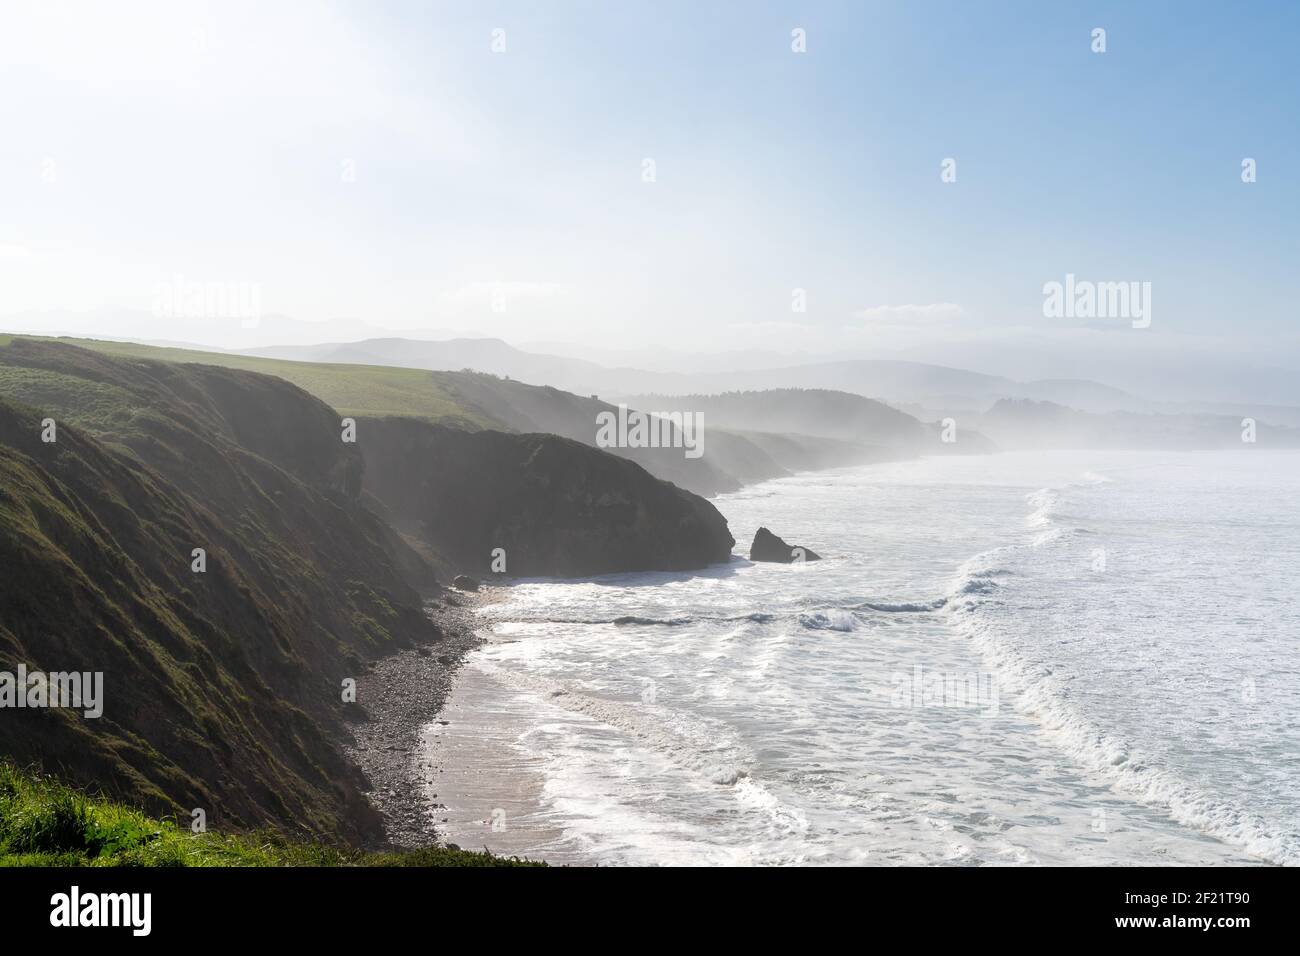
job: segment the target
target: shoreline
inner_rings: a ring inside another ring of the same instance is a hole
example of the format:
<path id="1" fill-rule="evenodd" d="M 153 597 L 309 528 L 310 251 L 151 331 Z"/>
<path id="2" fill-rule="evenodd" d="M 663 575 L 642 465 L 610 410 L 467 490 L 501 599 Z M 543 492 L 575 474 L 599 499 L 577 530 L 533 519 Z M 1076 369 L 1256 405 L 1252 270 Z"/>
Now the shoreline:
<path id="1" fill-rule="evenodd" d="M 439 718 L 449 698 L 461 666 L 468 653 L 483 643 L 476 626 L 474 610 L 495 600 L 494 588 L 482 585 L 479 592 L 461 591 L 448 587 L 425 603 L 426 612 L 443 633 L 440 641 L 408 648 L 370 663 L 357 681 L 357 699 L 365 709 L 366 716 L 352 725 L 353 739 L 343 748 L 347 758 L 361 770 L 370 786 L 365 796 L 383 819 L 383 839 L 363 844 L 366 850 L 412 849 L 445 844 L 439 828 L 441 805 L 425 801 L 425 787 L 434 783 L 440 770 L 424 753 L 422 743 L 425 728 Z"/>
<path id="2" fill-rule="evenodd" d="M 570 672 L 545 671 L 545 679 L 511 681 L 509 665 L 491 666 L 496 657 L 489 651 L 488 666 L 469 665 L 450 685 L 437 718 L 428 719 L 420 739 L 431 745 L 407 756 L 415 769 L 423 762 L 432 766 L 417 781 L 412 801 L 439 812 L 425 811 L 444 841 L 508 856 L 515 854 L 562 865 L 607 864 L 621 857 L 601 855 L 607 844 L 579 859 L 593 832 L 597 838 L 607 834 L 609 827 L 582 827 L 583 818 L 609 820 L 604 811 L 573 801 L 574 794 L 604 796 L 613 790 L 590 790 L 590 780 L 578 780 L 588 789 L 574 788 L 572 775 L 547 780 L 547 801 L 538 804 L 536 778 L 555 765 L 547 762 L 556 740 L 568 746 L 563 714 L 553 717 L 583 695 L 570 686 Z M 970 764 L 1009 782 L 1009 793 L 1022 784 L 1061 819 L 1053 821 L 1033 810 L 1036 805 L 977 795 L 975 804 L 994 818 L 1004 817 L 1019 834 L 1007 850 L 996 849 L 1002 831 L 976 832 L 966 848 L 995 862 L 1106 866 L 1123 857 L 1153 865 L 1259 865 L 1267 860 L 1215 832 L 1178 818 L 1167 807 L 1138 800 L 1105 777 L 1095 779 L 1053 740 L 1044 739 L 1042 728 L 1030 715 L 1018 714 L 1009 708 L 1003 723 L 1028 732 L 1022 736 L 995 737 L 1008 742 L 1008 752 L 1016 757 L 1045 755 L 1051 787 L 1034 780 L 1021 781 L 1014 769 L 1021 765 L 1007 760 Z M 915 657 L 945 673 L 961 674 L 995 670 L 969 637 L 944 617 L 944 629 L 952 631 L 952 641 L 940 644 L 898 631 L 900 643 L 893 654 L 908 662 Z M 874 831 L 859 845 L 883 860 L 958 863 L 962 858 L 943 856 L 944 847 L 934 845 L 936 829 L 918 825 L 914 838 L 901 824 L 893 823 L 879 832 Z M 635 685 L 629 693 L 619 679 L 627 674 L 620 664 L 612 682 L 613 692 L 591 691 L 610 705 L 595 716 L 617 715 L 620 703 L 638 709 Z M 1099 809 L 1116 821 L 1110 837 L 1096 837 L 1096 816 L 1088 816 L 1079 807 Z M 975 553 L 947 547 L 958 572 L 987 552 L 981 543 Z M 922 718 L 942 729 L 950 728 L 946 711 L 919 711 Z M 1024 507 L 1013 487 L 1006 513 L 1016 522 L 1022 520 Z M 917 754 L 908 765 L 919 781 L 927 779 L 929 761 Z M 768 501 L 749 501 L 749 519 L 770 514 L 773 504 Z M 608 614 L 579 614 L 595 625 L 624 612 L 616 609 Z M 531 639 L 532 631 L 520 635 L 506 628 L 498 639 L 505 642 Z M 556 619 L 570 618 L 571 603 L 554 604 Z M 616 720 L 611 733 L 635 736 L 640 725 L 621 728 Z M 671 706 L 673 685 L 662 684 L 663 706 Z M 861 816 L 870 824 L 878 823 L 868 802 Z M 587 748 L 597 765 L 605 759 L 599 749 Z M 919 808 L 929 815 L 948 813 L 946 806 L 937 811 L 927 805 Z M 502 747 L 528 737 L 529 745 L 521 748 Z M 483 648 L 491 639 L 485 636 L 467 649 Z M 956 748 L 966 756 L 981 753 L 977 748 Z M 729 515 L 729 524 L 745 521 L 739 512 Z M 581 672 L 580 677 L 609 677 L 602 672 Z M 690 700 L 683 698 L 682 713 L 691 714 Z M 479 633 L 487 635 L 486 619 L 479 619 Z M 543 720 L 528 722 L 539 710 L 538 697 Z M 886 717 L 897 710 L 880 705 Z M 917 620 L 906 616 L 893 619 L 899 622 Z M 989 528 L 1001 529 L 1001 518 Z M 525 660 L 524 676 L 531 672 Z"/>
<path id="3" fill-rule="evenodd" d="M 514 688 L 478 666 L 468 665 L 461 672 L 440 719 L 426 725 L 422 738 L 425 758 L 437 766 L 436 784 L 426 784 L 426 801 L 439 804 L 444 838 L 457 847 L 487 852 L 502 858 L 518 858 L 564 866 L 596 864 L 566 839 L 565 827 L 546 798 L 548 771 L 545 758 L 522 743 L 532 729 L 533 704 Z M 475 655 L 493 642 L 490 638 Z"/>

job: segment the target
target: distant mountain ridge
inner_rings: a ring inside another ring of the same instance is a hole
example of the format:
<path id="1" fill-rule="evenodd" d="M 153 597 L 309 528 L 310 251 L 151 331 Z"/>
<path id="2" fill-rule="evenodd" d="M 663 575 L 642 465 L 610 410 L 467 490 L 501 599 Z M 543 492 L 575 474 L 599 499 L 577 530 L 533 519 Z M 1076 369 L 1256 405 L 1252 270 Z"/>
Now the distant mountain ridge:
<path id="1" fill-rule="evenodd" d="M 680 395 L 797 388 L 842 391 L 904 407 L 925 421 L 954 415 L 970 420 L 1005 399 L 1046 401 L 1093 413 L 1124 412 L 1169 415 L 1249 415 L 1269 424 L 1284 426 L 1300 425 L 1300 405 L 1211 401 L 1158 402 L 1110 385 L 1086 379 L 1057 378 L 1023 381 L 954 367 L 901 359 L 812 360 L 796 365 L 761 367 L 763 353 L 737 353 L 738 369 L 727 368 L 728 354 L 713 356 L 715 370 L 700 372 L 698 357 L 688 371 L 670 372 L 624 367 L 606 367 L 590 360 L 521 350 L 499 339 L 454 338 L 437 342 L 389 338 L 319 346 L 258 349 L 245 353 L 306 361 L 373 362 L 438 370 L 473 369 L 534 384 L 549 385 L 581 394 L 597 393 L 609 401 L 634 400 L 649 394 Z M 1278 393 L 1278 370 L 1270 371 L 1268 394 Z"/>
<path id="2" fill-rule="evenodd" d="M 300 361 L 380 364 L 445 371 L 472 369 L 539 385 L 548 385 L 581 394 L 600 394 L 611 401 L 644 394 L 678 395 L 791 388 L 810 388 L 843 391 L 883 401 L 914 406 L 924 419 L 952 414 L 981 414 L 1004 398 L 1054 402 L 1090 412 L 1191 413 L 1229 414 L 1241 407 L 1253 408 L 1259 418 L 1283 425 L 1300 423 L 1300 405 L 1225 403 L 1159 402 L 1110 385 L 1086 379 L 1054 378 L 1025 381 L 943 365 L 900 359 L 815 360 L 793 365 L 763 364 L 764 353 L 736 352 L 736 368 L 728 367 L 729 353 L 711 357 L 712 370 L 700 370 L 704 356 L 693 359 L 688 370 L 670 371 L 603 365 L 587 359 L 523 350 L 498 339 L 455 338 L 438 341 L 385 338 L 348 343 L 260 348 L 239 353 Z"/>
<path id="3" fill-rule="evenodd" d="M 469 369 L 583 393 L 608 391 L 614 398 L 644 393 L 680 394 L 788 388 L 818 388 L 846 391 L 872 398 L 915 402 L 993 400 L 1001 397 L 1049 397 L 1059 393 L 1063 383 L 1044 383 L 1041 396 L 1033 383 L 1019 383 L 996 376 L 910 361 L 866 360 L 733 370 L 723 367 L 710 372 L 678 373 L 603 366 L 591 361 L 518 349 L 499 339 L 458 338 L 439 341 L 388 338 L 307 346 L 288 346 L 244 350 L 241 354 L 300 361 L 382 365 L 448 371 Z M 1141 401 L 1107 386 L 1078 382 L 1078 391 L 1094 389 L 1099 395 Z"/>
<path id="4" fill-rule="evenodd" d="M 599 414 L 618 410 L 616 405 L 594 395 L 576 394 L 550 386 L 537 386 L 497 374 L 468 370 L 446 371 L 353 364 L 327 364 L 247 355 L 158 348 L 118 342 L 74 340 L 76 344 L 117 356 L 151 358 L 241 368 L 279 376 L 307 390 L 345 414 L 376 418 L 398 416 L 418 418 L 469 429 L 488 428 L 521 432 L 547 432 L 592 445 L 596 444 Z M 915 456 L 920 446 L 860 437 L 849 441 L 792 432 L 724 428 L 706 419 L 706 452 L 702 458 L 686 458 L 680 448 L 611 447 L 605 450 L 642 465 L 655 476 L 706 497 L 739 489 L 743 484 L 786 476 L 795 472 Z M 978 451 L 971 442 L 958 450 Z M 923 431 L 934 429 L 915 423 Z M 938 447 L 937 452 L 956 450 Z"/>
<path id="5" fill-rule="evenodd" d="M 473 370 L 512 378 L 528 384 L 544 385 L 582 394 L 605 392 L 621 388 L 647 388 L 679 382 L 685 386 L 689 380 L 669 373 L 647 372 L 630 368 L 609 368 L 584 360 L 523 351 L 495 338 L 457 338 L 440 341 L 429 341 L 395 338 L 380 338 L 351 343 L 329 343 L 312 346 L 288 346 L 243 350 L 239 354 L 281 359 L 329 363 L 375 365 L 443 371 Z"/>
<path id="6" fill-rule="evenodd" d="M 799 433 L 842 441 L 861 442 L 903 448 L 916 452 L 928 449 L 929 437 L 923 424 L 914 417 L 881 402 L 850 393 L 825 389 L 786 388 L 755 391 L 734 391 L 711 395 L 646 395 L 629 397 L 628 402 L 637 408 L 698 411 L 710 421 L 727 428 Z"/>

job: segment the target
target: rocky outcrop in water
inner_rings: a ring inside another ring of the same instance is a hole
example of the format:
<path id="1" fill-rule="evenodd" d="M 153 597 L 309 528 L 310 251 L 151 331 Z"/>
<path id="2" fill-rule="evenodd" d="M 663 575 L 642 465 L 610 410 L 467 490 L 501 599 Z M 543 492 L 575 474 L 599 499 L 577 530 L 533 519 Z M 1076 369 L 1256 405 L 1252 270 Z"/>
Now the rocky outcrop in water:
<path id="1" fill-rule="evenodd" d="M 750 560 L 755 561 L 777 563 L 791 563 L 820 560 L 820 556 L 810 549 L 788 544 L 765 527 L 760 527 L 753 540 L 750 551 Z"/>

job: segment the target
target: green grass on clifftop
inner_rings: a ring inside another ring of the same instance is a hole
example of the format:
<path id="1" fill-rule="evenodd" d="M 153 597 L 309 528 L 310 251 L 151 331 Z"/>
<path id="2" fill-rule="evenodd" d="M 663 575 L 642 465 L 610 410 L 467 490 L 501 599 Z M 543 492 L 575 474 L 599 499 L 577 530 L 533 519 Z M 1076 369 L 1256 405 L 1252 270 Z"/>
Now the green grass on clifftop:
<path id="1" fill-rule="evenodd" d="M 426 370 L 390 367 L 299 362 L 230 353 L 150 346 L 131 343 L 84 339 L 56 339 L 63 342 L 119 358 L 137 358 L 218 366 L 273 375 L 288 381 L 325 402 L 343 415 L 372 417 L 401 416 L 481 428 L 499 428 L 500 423 L 473 407 L 435 374 Z"/>
<path id="2" fill-rule="evenodd" d="M 172 821 L 156 819 L 121 804 L 89 796 L 46 777 L 22 772 L 9 763 L 0 763 L 0 866 L 169 866 L 290 867 L 294 866 L 421 867 L 539 866 L 544 864 L 447 847 L 434 847 L 402 852 L 369 852 L 333 847 L 325 844 L 292 842 L 277 834 L 196 834 Z"/>

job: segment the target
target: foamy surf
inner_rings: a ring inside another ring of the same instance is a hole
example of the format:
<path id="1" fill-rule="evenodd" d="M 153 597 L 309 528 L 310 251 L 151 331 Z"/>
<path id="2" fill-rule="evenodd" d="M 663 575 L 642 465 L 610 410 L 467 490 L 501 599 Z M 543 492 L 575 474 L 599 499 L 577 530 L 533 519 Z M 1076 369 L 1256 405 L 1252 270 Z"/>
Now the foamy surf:
<path id="1" fill-rule="evenodd" d="M 1015 575 L 1002 565 L 1034 560 L 1036 550 L 1059 543 L 1079 529 L 1056 528 L 1052 521 L 1065 488 L 1043 488 L 1025 497 L 1031 510 L 1025 524 L 1039 533 L 1024 544 L 999 547 L 971 558 L 960 567 L 947 605 L 953 625 L 972 640 L 994 672 L 1002 692 L 1013 700 L 1017 709 L 1035 720 L 1045 737 L 1084 768 L 1106 778 L 1118 791 L 1169 812 L 1175 820 L 1227 841 L 1264 860 L 1284 865 L 1300 865 L 1300 846 L 1292 836 L 1272 828 L 1251 811 L 1215 797 L 1164 768 L 1131 741 L 1102 729 L 1072 702 L 1068 686 L 1052 668 L 1033 663 L 1022 656 L 1007 630 L 1020 623 L 1013 619 L 1003 624 L 993 613 L 1003 602 L 990 600 L 994 578 Z M 1112 479 L 1088 471 L 1082 481 L 1064 487 L 1111 485 Z"/>
<path id="2" fill-rule="evenodd" d="M 1063 454 L 904 462 L 778 481 L 717 500 L 739 541 L 767 523 L 838 557 L 809 570 L 739 562 L 699 575 L 619 575 L 595 581 L 523 581 L 482 614 L 494 637 L 466 668 L 499 688 L 456 711 L 438 736 L 472 754 L 479 738 L 499 740 L 504 748 L 482 759 L 535 780 L 523 805 L 504 807 L 523 832 L 485 833 L 486 802 L 507 797 L 485 785 L 500 775 L 467 768 L 441 790 L 452 841 L 568 862 L 645 863 L 1000 865 L 1195 865 L 1294 860 L 1292 787 L 1255 784 L 1244 800 L 1232 784 L 1243 768 L 1224 756 L 1254 740 L 1206 710 L 1201 697 L 1222 711 L 1219 684 L 1189 698 L 1196 675 L 1278 658 L 1251 653 L 1259 638 L 1215 652 L 1242 620 L 1275 621 L 1294 607 L 1286 592 L 1263 591 L 1233 618 L 1223 597 L 1198 608 L 1198 588 L 1224 588 L 1242 573 L 1174 575 L 1152 542 L 1195 570 L 1197 536 L 1168 545 L 1158 535 L 1206 511 L 1165 480 L 1128 481 L 1170 457 Z M 1260 725 L 1283 732 L 1300 705 L 1256 668 Z M 1277 567 L 1287 568 L 1286 522 L 1261 525 Z M 995 676 L 999 696 L 966 701 L 925 688 L 987 688 Z M 1180 765 L 1178 747 L 1195 735 L 1200 749 Z M 1130 699 L 1134 688 L 1158 691 L 1150 704 Z M 1174 509 L 1149 529 L 1142 521 L 1163 506 Z M 1232 518 L 1236 535 L 1252 513 L 1245 505 Z M 1198 472 L 1194 461 L 1170 473 L 1180 481 Z M 1216 464 L 1212 480 L 1221 488 L 1226 470 Z M 1181 641 L 1186 630 L 1215 640 Z M 1281 776 L 1286 761 L 1264 762 Z"/>
<path id="3" fill-rule="evenodd" d="M 676 765 L 715 785 L 730 786 L 747 776 L 750 758 L 724 727 L 712 725 L 689 714 L 679 713 L 657 706 L 649 684 L 641 699 L 634 703 L 586 693 L 566 683 L 501 667 L 484 661 L 477 661 L 477 665 L 483 673 L 512 690 L 532 693 L 553 707 L 588 717 L 617 730 Z"/>

